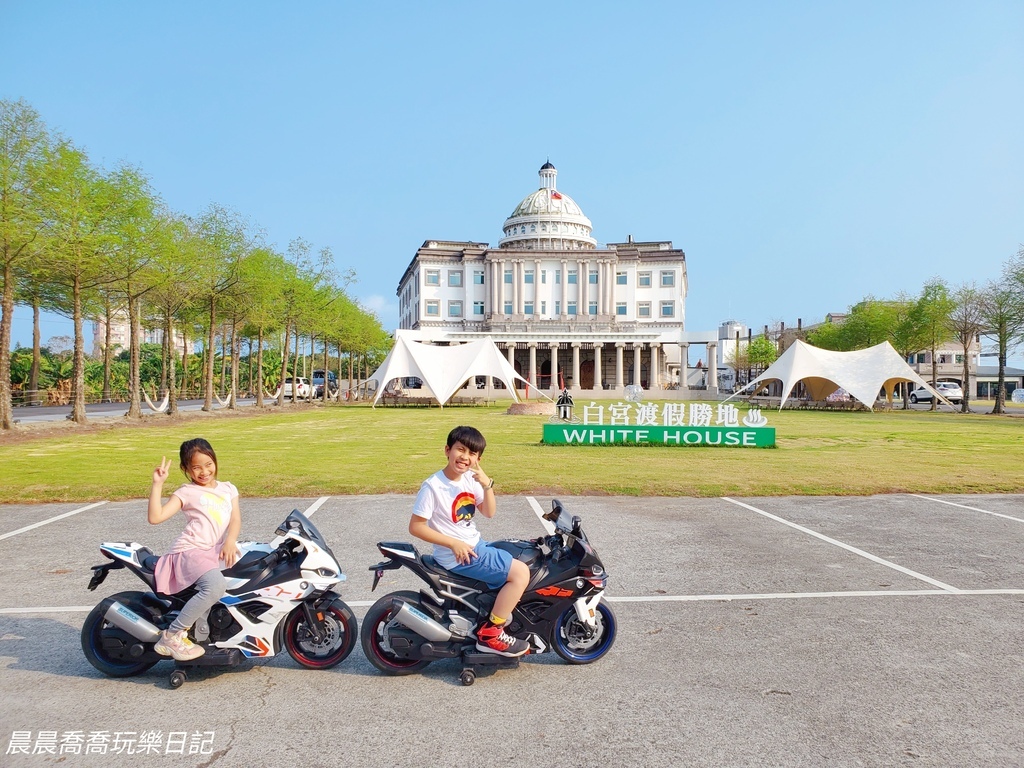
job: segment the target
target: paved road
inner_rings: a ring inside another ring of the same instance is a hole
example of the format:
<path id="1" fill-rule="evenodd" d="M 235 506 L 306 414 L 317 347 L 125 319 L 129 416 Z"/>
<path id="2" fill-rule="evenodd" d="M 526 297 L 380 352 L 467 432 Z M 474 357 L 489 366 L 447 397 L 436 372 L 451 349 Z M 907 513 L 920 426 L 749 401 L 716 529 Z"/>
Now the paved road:
<path id="1" fill-rule="evenodd" d="M 114 572 L 95 594 L 85 590 L 90 566 L 101 561 L 96 545 L 103 540 L 134 540 L 165 549 L 180 528 L 145 524 L 145 502 L 0 506 L 0 764 L 86 766 L 464 766 L 482 763 L 539 766 L 1003 766 L 1024 764 L 1024 562 L 1024 496 L 891 496 L 860 498 L 634 499 L 603 497 L 562 499 L 583 523 L 611 573 L 609 596 L 619 622 L 619 638 L 606 659 L 576 668 L 545 654 L 461 688 L 456 662 L 438 662 L 408 678 L 383 678 L 357 650 L 334 671 L 308 671 L 283 656 L 224 673 L 209 672 L 174 692 L 167 686 L 168 661 L 135 679 L 109 680 L 92 669 L 82 656 L 78 634 L 86 611 L 104 595 L 138 586 L 126 571 Z M 405 572 L 388 572 L 376 594 L 370 591 L 376 540 L 405 539 L 411 496 L 328 497 L 313 515 L 349 575 L 342 593 L 361 619 L 369 602 L 388 590 L 417 587 Z M 244 538 L 267 538 L 289 509 L 313 507 L 315 499 L 244 500 Z M 480 525 L 490 538 L 537 535 L 538 525 L 525 497 L 501 497 L 499 516 Z M 91 740 L 121 732 L 121 754 L 23 755 L 76 732 Z M 127 741 L 159 731 L 163 753 L 127 755 Z M 210 754 L 167 755 L 167 746 L 195 733 L 211 734 L 194 745 Z"/>
<path id="2" fill-rule="evenodd" d="M 15 421 L 24 423 L 37 422 L 58 421 L 70 418 L 71 410 L 70 404 L 61 406 L 40 406 L 36 407 L 22 406 L 13 408 Z M 127 403 L 94 403 L 86 405 L 87 418 L 107 418 L 122 417 L 126 414 L 128 407 Z M 204 399 L 196 400 L 178 400 L 178 406 L 181 411 L 200 410 L 204 404 Z M 241 398 L 237 401 L 240 407 L 255 404 L 255 398 Z M 155 413 L 143 402 L 142 412 L 145 416 Z M 220 410 L 223 406 L 215 400 L 214 405 L 214 410 Z"/>

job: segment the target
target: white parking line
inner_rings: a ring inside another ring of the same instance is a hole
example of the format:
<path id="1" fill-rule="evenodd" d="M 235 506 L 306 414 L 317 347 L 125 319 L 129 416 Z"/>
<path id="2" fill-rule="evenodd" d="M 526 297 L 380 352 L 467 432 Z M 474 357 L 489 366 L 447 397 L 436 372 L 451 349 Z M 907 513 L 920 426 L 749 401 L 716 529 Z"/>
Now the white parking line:
<path id="1" fill-rule="evenodd" d="M 0 535 L 0 540 L 2 540 L 29 531 L 39 527 L 68 517 L 94 508 L 107 503 L 106 501 L 101 501 L 86 506 L 54 517 L 19 529 L 2 535 Z"/>
<path id="2" fill-rule="evenodd" d="M 917 498 L 936 502 L 953 506 L 972 511 L 980 512 L 986 514 L 1018 522 L 1024 523 L 1024 519 L 990 511 L 974 507 L 956 503 L 937 498 L 924 496 L 919 494 L 909 494 Z"/>
<path id="3" fill-rule="evenodd" d="M 304 513 L 307 518 L 312 516 L 324 503 L 330 499 L 330 496 L 326 496 L 320 498 L 309 507 Z"/>
<path id="4" fill-rule="evenodd" d="M 949 592 L 957 593 L 961 590 L 891 562 L 802 526 L 742 502 L 726 497 L 721 497 L 726 501 L 756 513 L 837 546 L 872 561 L 931 584 Z"/>

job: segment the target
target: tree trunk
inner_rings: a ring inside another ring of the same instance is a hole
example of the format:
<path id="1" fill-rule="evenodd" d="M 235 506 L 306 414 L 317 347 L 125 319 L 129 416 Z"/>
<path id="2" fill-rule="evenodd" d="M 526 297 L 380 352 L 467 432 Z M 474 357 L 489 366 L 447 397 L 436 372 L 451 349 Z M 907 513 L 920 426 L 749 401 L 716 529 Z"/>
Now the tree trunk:
<path id="1" fill-rule="evenodd" d="M 253 345 L 251 337 L 248 338 L 248 376 L 247 391 L 251 393 L 253 390 L 253 374 L 254 370 L 253 357 Z"/>
<path id="2" fill-rule="evenodd" d="M 13 271 L 9 262 L 5 261 L 3 267 L 3 292 L 0 301 L 0 429 L 9 430 L 14 427 L 10 365 L 10 343 L 14 304 L 14 282 Z"/>
<path id="3" fill-rule="evenodd" d="M 213 411 L 214 369 L 215 324 L 216 319 L 215 299 L 211 296 L 210 303 L 209 328 L 206 353 L 207 361 L 207 368 L 205 373 L 204 390 L 204 403 L 202 411 Z"/>
<path id="4" fill-rule="evenodd" d="M 297 383 L 296 381 L 298 368 L 299 346 L 299 331 L 296 325 L 295 334 L 295 341 L 292 371 L 292 384 L 291 397 L 293 405 L 297 400 Z"/>
<path id="5" fill-rule="evenodd" d="M 130 336 L 129 341 L 129 409 L 126 416 L 131 419 L 141 419 L 141 399 L 140 390 L 141 386 L 139 336 L 140 327 L 139 308 L 139 300 L 131 296 L 129 291 L 129 296 L 127 304 L 129 319 Z"/>
<path id="6" fill-rule="evenodd" d="M 109 297 L 105 297 L 104 307 L 105 329 L 105 339 L 103 353 L 104 368 L 103 387 L 101 402 L 108 403 L 112 401 L 110 386 L 111 364 L 111 342 L 112 334 L 111 329 L 112 315 Z"/>
<path id="7" fill-rule="evenodd" d="M 237 406 L 237 396 L 239 384 L 240 348 L 240 343 L 237 333 L 237 321 L 232 317 L 231 330 L 231 368 L 230 387 L 228 409 L 235 410 Z"/>
<path id="8" fill-rule="evenodd" d="M 166 320 L 166 338 L 170 340 L 170 347 L 168 357 L 168 411 L 168 415 L 175 415 L 178 413 L 176 377 L 175 362 L 176 364 L 176 350 L 173 343 L 174 335 L 173 315 L 168 312 Z M 187 360 L 187 342 L 184 354 Z"/>
<path id="9" fill-rule="evenodd" d="M 182 366 L 182 377 L 181 392 L 185 393 L 186 398 L 188 391 L 188 373 L 189 357 L 188 334 L 187 327 L 183 329 L 183 343 Z"/>
<path id="10" fill-rule="evenodd" d="M 1005 370 L 1007 362 L 1007 331 L 1005 322 L 1000 322 L 997 335 L 998 353 L 998 367 L 997 388 L 995 400 L 995 405 L 991 414 L 1005 414 Z"/>
<path id="11" fill-rule="evenodd" d="M 42 403 L 39 391 L 39 382 L 41 366 L 40 319 L 40 305 L 38 297 L 33 297 L 32 301 L 33 311 L 33 340 L 32 363 L 30 373 L 30 396 L 29 405 L 38 406 Z"/>
<path id="12" fill-rule="evenodd" d="M 962 377 L 963 381 L 962 390 L 963 395 L 961 405 L 961 413 L 969 413 L 970 409 L 969 405 L 970 401 L 969 358 L 969 352 L 970 340 L 963 345 L 963 364 Z"/>
<path id="13" fill-rule="evenodd" d="M 228 345 L 227 326 L 222 323 L 221 330 L 221 366 L 219 376 L 219 381 L 220 395 L 222 399 L 226 396 L 225 386 L 226 380 L 226 372 L 225 368 L 228 360 L 230 359 L 228 353 Z"/>
<path id="14" fill-rule="evenodd" d="M 931 349 L 931 386 L 937 390 L 937 369 L 936 348 L 934 343 Z M 930 411 L 936 411 L 938 408 L 938 397 L 936 396 L 931 399 Z"/>
<path id="15" fill-rule="evenodd" d="M 256 371 L 257 381 L 255 387 L 256 406 L 260 408 L 264 407 L 263 378 L 263 328 L 261 324 L 258 329 L 257 346 L 257 362 Z"/>
<path id="16" fill-rule="evenodd" d="M 74 336 L 73 367 L 71 395 L 72 405 L 71 420 L 78 424 L 84 424 L 88 423 L 85 407 L 84 374 L 84 339 L 82 329 L 82 310 L 81 279 L 76 275 L 73 282 L 73 314 Z"/>
<path id="17" fill-rule="evenodd" d="M 323 386 L 322 399 L 325 404 L 327 403 L 330 392 L 329 381 L 329 350 L 326 335 L 324 341 L 323 362 L 324 384 Z"/>

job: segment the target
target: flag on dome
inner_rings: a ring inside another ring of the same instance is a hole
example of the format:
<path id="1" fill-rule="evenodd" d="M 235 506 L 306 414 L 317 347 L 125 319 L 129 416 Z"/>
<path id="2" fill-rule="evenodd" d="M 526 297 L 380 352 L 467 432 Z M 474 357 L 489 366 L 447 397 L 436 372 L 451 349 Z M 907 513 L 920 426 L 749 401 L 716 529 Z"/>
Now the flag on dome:
<path id="1" fill-rule="evenodd" d="M 551 198 L 554 199 L 562 199 L 562 198 L 561 194 L 554 190 L 552 190 L 551 194 Z"/>

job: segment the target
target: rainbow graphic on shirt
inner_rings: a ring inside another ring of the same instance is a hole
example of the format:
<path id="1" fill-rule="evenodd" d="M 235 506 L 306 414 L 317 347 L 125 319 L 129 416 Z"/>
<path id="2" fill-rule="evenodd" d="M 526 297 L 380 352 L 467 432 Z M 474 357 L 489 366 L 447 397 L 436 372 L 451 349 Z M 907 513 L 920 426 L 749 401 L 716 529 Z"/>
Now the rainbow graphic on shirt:
<path id="1" fill-rule="evenodd" d="M 457 523 L 471 520 L 476 511 L 474 494 L 469 492 L 461 492 L 454 500 L 452 504 L 452 522 Z"/>

